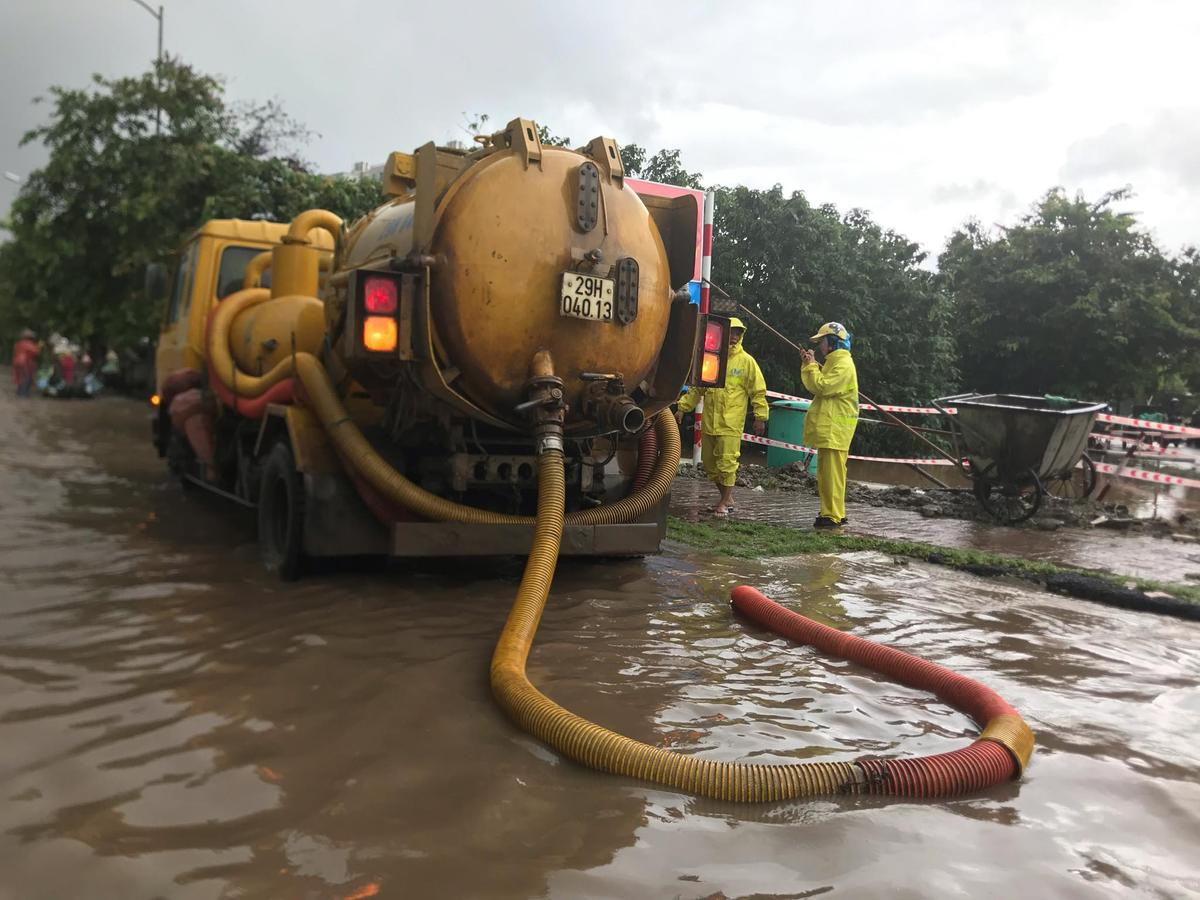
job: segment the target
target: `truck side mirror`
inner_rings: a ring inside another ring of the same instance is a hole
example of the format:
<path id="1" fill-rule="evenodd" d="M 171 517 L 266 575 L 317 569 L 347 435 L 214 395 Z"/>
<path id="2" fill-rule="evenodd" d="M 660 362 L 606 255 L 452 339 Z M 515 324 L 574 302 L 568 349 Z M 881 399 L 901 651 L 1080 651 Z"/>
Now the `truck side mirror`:
<path id="1" fill-rule="evenodd" d="M 167 276 L 165 264 L 156 262 L 147 265 L 145 273 L 144 291 L 148 300 L 156 304 L 161 302 L 165 299 L 167 291 Z"/>

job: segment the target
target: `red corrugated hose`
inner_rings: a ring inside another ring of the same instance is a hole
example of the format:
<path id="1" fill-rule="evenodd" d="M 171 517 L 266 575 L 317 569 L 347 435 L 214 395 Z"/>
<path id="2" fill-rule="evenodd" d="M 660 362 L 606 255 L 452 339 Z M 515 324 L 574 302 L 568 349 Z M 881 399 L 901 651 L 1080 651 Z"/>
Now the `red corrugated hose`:
<path id="1" fill-rule="evenodd" d="M 931 692 L 952 707 L 970 716 L 984 731 L 970 746 L 944 754 L 906 759 L 882 759 L 862 758 L 854 761 L 867 777 L 865 792 L 919 798 L 954 795 L 976 791 L 1020 776 L 1032 753 L 1033 734 L 1019 714 L 1004 699 L 983 684 L 919 657 L 828 627 L 783 607 L 749 586 L 736 587 L 730 594 L 735 611 L 777 634 L 869 668 L 900 683 Z"/>

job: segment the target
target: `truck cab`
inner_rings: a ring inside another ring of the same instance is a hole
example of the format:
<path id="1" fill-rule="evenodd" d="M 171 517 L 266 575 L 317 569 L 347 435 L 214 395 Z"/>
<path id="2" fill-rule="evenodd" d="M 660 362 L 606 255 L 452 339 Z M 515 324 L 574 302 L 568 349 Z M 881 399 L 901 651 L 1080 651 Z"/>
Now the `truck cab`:
<path id="1" fill-rule="evenodd" d="M 225 219 L 209 221 L 190 236 L 178 253 L 172 275 L 156 350 L 156 393 L 162 395 L 164 381 L 170 373 L 182 369 L 204 370 L 204 343 L 207 317 L 212 308 L 226 297 L 242 288 L 246 266 L 254 257 L 278 244 L 286 233 L 288 225 L 273 222 Z M 327 235 L 314 235 L 326 240 L 318 245 L 331 250 Z M 270 285 L 269 269 L 263 273 L 262 286 Z"/>

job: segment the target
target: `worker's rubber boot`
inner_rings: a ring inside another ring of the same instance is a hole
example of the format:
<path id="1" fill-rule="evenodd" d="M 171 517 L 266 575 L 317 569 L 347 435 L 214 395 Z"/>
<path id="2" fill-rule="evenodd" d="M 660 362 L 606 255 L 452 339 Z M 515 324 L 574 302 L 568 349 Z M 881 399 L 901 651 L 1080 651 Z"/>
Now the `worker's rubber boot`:
<path id="1" fill-rule="evenodd" d="M 813 527 L 816 529 L 838 529 L 842 524 L 829 517 L 823 516 L 818 516 L 813 523 Z"/>

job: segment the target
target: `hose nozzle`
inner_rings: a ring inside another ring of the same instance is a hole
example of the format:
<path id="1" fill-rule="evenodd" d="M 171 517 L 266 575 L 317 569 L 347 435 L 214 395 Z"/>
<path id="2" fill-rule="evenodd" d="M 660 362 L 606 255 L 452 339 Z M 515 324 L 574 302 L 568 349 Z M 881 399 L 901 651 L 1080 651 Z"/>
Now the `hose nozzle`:
<path id="1" fill-rule="evenodd" d="M 615 431 L 624 434 L 638 433 L 645 425 L 645 414 L 629 395 L 623 394 L 615 396 L 606 394 L 594 401 L 592 416 L 604 432 Z"/>
<path id="2" fill-rule="evenodd" d="M 622 375 L 617 373 L 598 373 L 584 372 L 579 376 L 586 384 L 583 407 L 583 415 L 594 420 L 602 433 L 617 432 L 625 435 L 639 432 L 645 426 L 645 414 L 635 401 L 624 391 Z"/>

